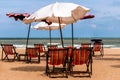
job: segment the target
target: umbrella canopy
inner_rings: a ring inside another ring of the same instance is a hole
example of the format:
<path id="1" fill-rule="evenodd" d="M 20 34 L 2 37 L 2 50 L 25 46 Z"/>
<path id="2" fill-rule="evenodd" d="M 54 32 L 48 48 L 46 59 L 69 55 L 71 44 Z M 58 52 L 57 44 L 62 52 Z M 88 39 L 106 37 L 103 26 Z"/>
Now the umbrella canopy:
<path id="1" fill-rule="evenodd" d="M 36 25 L 31 27 L 32 28 L 34 28 L 38 30 L 55 30 L 60 29 L 59 24 L 60 23 L 53 23 L 49 25 L 48 24 L 44 22 L 41 22 Z M 64 28 L 66 25 L 67 24 L 61 24 L 61 28 Z"/>
<path id="2" fill-rule="evenodd" d="M 81 18 L 81 20 L 94 18 L 95 16 L 92 14 L 87 14 L 89 15 L 85 15 L 85 16 Z"/>
<path id="3" fill-rule="evenodd" d="M 12 17 L 16 20 L 15 21 L 19 20 L 24 21 L 22 20 L 26 17 L 29 17 L 31 15 L 27 13 L 7 13 L 6 16 L 11 17 Z M 31 24 L 29 24 L 28 35 L 27 36 L 26 47 L 27 49 L 29 36 Z"/>
<path id="4" fill-rule="evenodd" d="M 61 23 L 68 24 L 74 23 L 75 22 L 80 19 L 84 17 L 85 14 L 89 11 L 90 11 L 90 9 L 80 5 L 72 3 L 61 3 L 55 2 L 57 3 L 51 4 L 49 5 L 44 7 L 33 13 L 33 14 L 26 18 L 24 18 L 23 22 L 27 24 L 29 24 L 33 22 L 34 22 L 38 21 L 36 22 L 44 21 L 48 23 L 55 22 L 55 23 L 59 23 L 61 38 L 62 47 L 64 47 L 63 38 L 62 36 Z"/>
<path id="5" fill-rule="evenodd" d="M 60 23 L 51 23 L 50 25 L 45 22 L 41 22 L 36 25 L 34 26 L 31 26 L 31 28 L 39 30 L 49 30 L 50 43 L 51 45 L 51 30 L 56 30 L 60 29 L 59 24 Z M 66 25 L 67 24 L 61 24 L 61 28 L 64 28 Z"/>
<path id="6" fill-rule="evenodd" d="M 18 20 L 22 20 L 26 17 L 30 16 L 30 14 L 26 13 L 7 13 L 6 16 L 11 17 L 12 17 L 17 21 Z"/>
<path id="7" fill-rule="evenodd" d="M 26 23 L 27 24 L 38 21 L 38 22 L 44 20 L 51 22 L 59 23 L 58 17 L 60 17 L 60 23 L 70 24 L 75 22 L 84 16 L 90 9 L 80 5 L 72 3 L 61 3 L 63 2 L 59 3 L 57 2 L 53 4 L 51 4 L 42 8 L 35 12 L 31 15 L 23 20 L 25 24 Z"/>

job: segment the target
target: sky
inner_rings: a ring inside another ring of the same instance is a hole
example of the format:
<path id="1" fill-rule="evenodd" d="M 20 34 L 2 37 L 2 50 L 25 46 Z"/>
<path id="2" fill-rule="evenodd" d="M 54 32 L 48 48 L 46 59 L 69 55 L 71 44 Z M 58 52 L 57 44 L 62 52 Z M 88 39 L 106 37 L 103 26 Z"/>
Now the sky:
<path id="1" fill-rule="evenodd" d="M 74 26 L 74 37 L 79 38 L 83 37 L 88 38 L 98 37 L 109 38 L 120 38 L 120 0 L 0 0 L 0 38 L 26 38 L 27 36 L 28 29 L 28 25 L 25 24 L 21 21 L 16 21 L 12 18 L 8 18 L 10 17 L 6 16 L 6 13 L 12 13 L 10 12 L 19 13 L 29 13 L 31 14 L 41 8 L 50 4 L 57 2 L 69 2 L 77 4 L 84 6 L 88 8 L 90 8 L 90 12 L 86 13 L 89 14 L 93 14 L 95 17 L 92 19 L 80 20 L 73 24 Z M 37 30 L 32 29 L 31 28 L 30 37 L 37 38 L 44 38 L 49 37 L 49 31 L 41 30 Z M 63 37 L 67 37 L 67 38 L 71 37 L 71 26 L 69 23 L 63 30 L 62 28 L 63 36 Z M 53 31 L 52 32 L 52 37 L 60 37 L 59 30 L 55 30 Z"/>

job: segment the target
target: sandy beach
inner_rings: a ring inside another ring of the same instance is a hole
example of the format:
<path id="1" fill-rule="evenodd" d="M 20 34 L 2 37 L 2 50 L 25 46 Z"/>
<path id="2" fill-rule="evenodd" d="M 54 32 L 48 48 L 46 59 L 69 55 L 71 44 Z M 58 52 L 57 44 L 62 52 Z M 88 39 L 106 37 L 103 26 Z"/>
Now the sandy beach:
<path id="1" fill-rule="evenodd" d="M 90 79 L 90 77 L 76 77 L 68 76 L 68 78 L 48 78 L 50 77 L 46 76 L 45 71 L 45 59 L 42 59 L 40 63 L 38 64 L 34 63 L 30 63 L 28 64 L 24 62 L 20 61 L 19 63 L 18 61 L 12 62 L 0 61 L 0 80 L 55 80 L 53 79 L 60 80 L 67 80 L 65 79 L 72 80 L 120 80 L 120 75 L 119 77 L 120 71 L 120 49 L 118 48 L 105 48 L 104 50 L 104 54 L 105 54 L 103 58 L 98 57 L 100 56 L 94 57 L 93 58 L 93 73 Z M 25 49 L 21 48 L 17 48 L 17 52 L 20 53 L 24 53 Z M 75 67 L 76 71 L 78 69 L 79 71 L 79 66 Z M 1 54 L 1 50 L 0 48 L 0 52 Z M 0 57 L 1 59 L 1 55 L 0 53 Z"/>

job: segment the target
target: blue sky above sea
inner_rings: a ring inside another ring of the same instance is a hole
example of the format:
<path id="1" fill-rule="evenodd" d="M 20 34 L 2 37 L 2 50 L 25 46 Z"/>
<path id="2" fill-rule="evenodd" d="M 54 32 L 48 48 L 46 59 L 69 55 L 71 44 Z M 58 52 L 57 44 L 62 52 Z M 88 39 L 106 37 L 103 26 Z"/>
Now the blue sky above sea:
<path id="1" fill-rule="evenodd" d="M 59 2 L 72 2 L 77 4 L 82 5 L 91 9 L 91 11 L 87 14 L 94 14 L 96 18 L 84 20 L 80 20 L 73 24 L 74 26 L 74 36 L 79 38 L 80 37 L 85 37 L 89 38 L 98 37 L 96 38 L 103 37 L 107 38 L 111 37 L 116 38 L 120 38 L 120 4 L 120 0 L 109 0 L 111 1 L 105 0 L 0 0 L 0 36 L 1 38 L 6 37 L 12 38 L 25 37 L 23 38 L 27 37 L 28 25 L 27 25 L 20 21 L 15 21 L 14 18 L 8 18 L 10 17 L 6 16 L 6 13 L 14 12 L 17 13 L 32 13 L 43 7 L 52 3 Z M 41 30 L 37 30 L 31 29 L 30 37 L 34 37 L 41 38 L 49 37 L 49 31 Z M 69 24 L 62 30 L 63 32 L 63 37 L 71 37 L 71 25 Z M 60 37 L 59 30 L 55 30 L 53 31 L 52 32 L 52 37 Z"/>

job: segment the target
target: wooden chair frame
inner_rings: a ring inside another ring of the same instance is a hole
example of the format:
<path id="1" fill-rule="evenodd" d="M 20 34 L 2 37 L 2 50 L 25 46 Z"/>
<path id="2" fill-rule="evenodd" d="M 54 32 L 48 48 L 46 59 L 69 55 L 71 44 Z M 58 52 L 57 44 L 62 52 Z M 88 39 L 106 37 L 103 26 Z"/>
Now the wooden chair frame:
<path id="1" fill-rule="evenodd" d="M 44 45 L 45 44 L 37 43 L 39 44 L 34 44 L 34 47 L 41 49 L 39 50 L 40 52 L 40 57 L 42 57 L 46 56 L 46 51 Z M 42 56 L 41 53 L 44 53 Z"/>
<path id="2" fill-rule="evenodd" d="M 54 49 L 52 48 L 58 48 L 58 45 L 46 45 L 48 46 L 46 47 L 52 49 L 50 48 Z"/>
<path id="3" fill-rule="evenodd" d="M 87 64 L 86 65 L 86 71 L 76 71 L 78 73 L 88 73 L 91 78 L 92 72 L 92 49 L 90 48 L 85 48 L 81 47 L 80 49 L 74 48 L 73 50 L 72 57 L 70 59 L 71 63 L 70 64 L 70 68 L 69 66 L 70 70 L 70 74 L 73 76 L 75 72 L 75 71 L 73 71 L 74 66 L 79 65 Z"/>
<path id="4" fill-rule="evenodd" d="M 83 47 L 87 48 L 90 48 L 91 47 L 91 43 L 81 43 L 81 47 L 85 48 Z"/>
<path id="5" fill-rule="evenodd" d="M 11 59 L 7 56 L 12 55 L 14 55 L 14 58 L 12 59 L 13 61 L 17 58 L 18 60 L 18 53 L 16 51 L 15 45 L 14 47 L 13 44 L 1 44 L 2 50 L 2 54 L 1 59 L 2 61 L 6 59 L 9 61 Z M 5 56 L 2 55 L 6 54 L 5 55 Z"/>
<path id="6" fill-rule="evenodd" d="M 66 63 L 68 59 L 67 58 L 68 52 L 68 48 L 51 48 L 53 49 L 49 48 L 48 47 L 48 52 L 46 58 L 46 74 L 51 77 L 51 74 L 55 74 L 60 73 L 65 74 L 65 77 L 68 77 L 67 72 L 67 70 Z M 61 65 L 61 68 L 56 68 L 56 67 L 60 66 L 58 65 Z M 50 66 L 51 64 L 52 68 L 51 70 Z"/>
<path id="7" fill-rule="evenodd" d="M 103 43 L 101 42 L 95 42 L 93 45 L 93 56 L 95 56 L 95 52 L 100 52 L 100 56 L 102 56 L 103 58 L 104 54 Z"/>
<path id="8" fill-rule="evenodd" d="M 36 58 L 37 56 L 38 60 L 37 63 L 40 63 L 40 53 L 39 48 L 34 48 L 36 47 L 30 48 L 30 47 L 26 49 L 27 57 L 27 62 L 32 62 L 32 58 Z"/>

